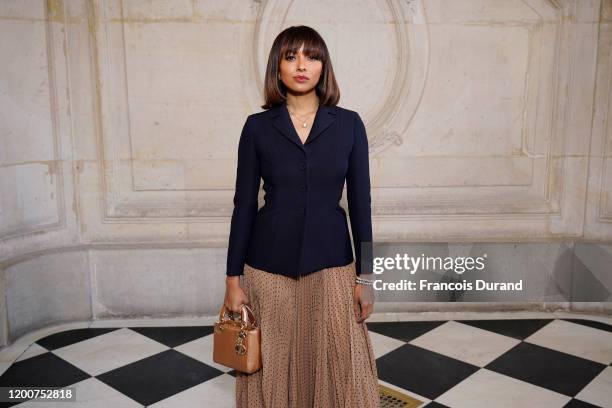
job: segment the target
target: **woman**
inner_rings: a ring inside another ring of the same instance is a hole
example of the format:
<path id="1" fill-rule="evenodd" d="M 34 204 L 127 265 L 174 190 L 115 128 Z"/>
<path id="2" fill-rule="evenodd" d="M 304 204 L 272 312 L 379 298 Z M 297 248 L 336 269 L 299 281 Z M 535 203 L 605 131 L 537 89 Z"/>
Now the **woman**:
<path id="1" fill-rule="evenodd" d="M 365 321 L 373 311 L 372 280 L 363 278 L 371 273 L 371 262 L 368 258 L 372 239 L 368 145 L 364 124 L 357 113 L 337 106 L 339 91 L 326 45 L 318 33 L 310 27 L 298 26 L 286 29 L 277 36 L 270 51 L 265 80 L 265 111 L 250 115 L 245 122 L 239 142 L 236 186 L 228 249 L 225 306 L 234 313 L 240 311 L 243 304 L 249 304 L 261 329 L 262 369 L 250 375 L 238 372 L 236 378 L 236 407 L 379 407 L 379 399 L 375 358 Z M 347 185 L 347 198 L 355 251 L 354 258 L 345 211 L 339 205 L 345 180 Z M 265 204 L 258 212 L 258 194 L 261 178 L 264 182 Z"/>

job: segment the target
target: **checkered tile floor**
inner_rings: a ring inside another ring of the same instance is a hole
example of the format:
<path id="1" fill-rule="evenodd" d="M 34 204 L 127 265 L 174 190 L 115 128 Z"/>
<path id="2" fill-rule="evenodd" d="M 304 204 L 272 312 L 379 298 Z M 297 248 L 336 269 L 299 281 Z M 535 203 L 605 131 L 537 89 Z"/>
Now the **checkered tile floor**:
<path id="1" fill-rule="evenodd" d="M 457 320 L 402 322 L 367 322 L 375 350 L 380 383 L 422 401 L 421 407 L 612 407 L 612 326 L 584 319 L 517 319 L 513 320 Z M 234 372 L 212 362 L 212 326 L 190 326 L 186 327 L 137 327 L 77 329 L 51 335 L 32 344 L 0 377 L 0 386 L 75 386 L 78 402 L 60 404 L 27 401 L 13 406 L 65 407 L 230 407 L 234 406 Z"/>

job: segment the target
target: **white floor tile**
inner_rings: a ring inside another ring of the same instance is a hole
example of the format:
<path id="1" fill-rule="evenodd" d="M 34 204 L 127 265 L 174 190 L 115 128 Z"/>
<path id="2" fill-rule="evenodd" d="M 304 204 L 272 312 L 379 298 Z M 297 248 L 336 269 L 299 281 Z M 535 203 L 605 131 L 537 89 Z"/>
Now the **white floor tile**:
<path id="1" fill-rule="evenodd" d="M 374 350 L 375 358 L 378 358 L 400 347 L 406 343 L 402 341 L 380 334 L 372 331 L 368 331 L 372 344 Z"/>
<path id="2" fill-rule="evenodd" d="M 2 375 L 12 364 L 13 363 L 7 362 L 0 362 L 0 375 Z"/>
<path id="3" fill-rule="evenodd" d="M 47 352 L 49 351 L 45 348 L 35 343 L 33 343 L 26 349 L 22 355 L 20 355 L 16 361 L 21 361 Z"/>
<path id="4" fill-rule="evenodd" d="M 57 402 L 29 401 L 16 405 L 20 408 L 58 408 L 75 407 L 82 408 L 106 408 L 110 407 L 117 408 L 140 408 L 144 406 L 135 401 L 98 380 L 94 378 L 90 378 L 70 386 L 75 388 L 76 401 L 70 402 Z"/>
<path id="5" fill-rule="evenodd" d="M 213 350 L 213 341 L 214 335 L 210 333 L 210 335 L 194 340 L 173 348 L 178 351 L 224 372 L 230 372 L 231 368 L 215 363 L 212 358 Z"/>
<path id="6" fill-rule="evenodd" d="M 519 343 L 520 341 L 512 338 L 454 321 L 449 321 L 439 326 L 409 342 L 411 344 L 469 363 L 481 367 L 486 365 Z"/>
<path id="7" fill-rule="evenodd" d="M 595 405 L 608 408 L 612 407 L 612 367 L 608 366 L 583 389 L 575 397 L 579 399 Z"/>
<path id="8" fill-rule="evenodd" d="M 230 408 L 235 407 L 235 378 L 228 374 L 223 374 L 208 381 L 188 389 L 170 397 L 148 406 L 148 408 L 175 408 L 198 407 Z"/>
<path id="9" fill-rule="evenodd" d="M 528 342 L 583 358 L 602 363 L 607 365 L 612 362 L 612 333 L 602 330 L 571 322 L 560 320 L 555 320 L 524 340 Z"/>
<path id="10" fill-rule="evenodd" d="M 486 369 L 481 369 L 437 398 L 436 402 L 455 408 L 488 408 L 492 407 L 499 408 L 533 407 L 544 408 L 560 408 L 572 398 Z"/>
<path id="11" fill-rule="evenodd" d="M 53 350 L 52 352 L 91 375 L 97 375 L 169 349 L 168 347 L 147 337 L 126 328 L 122 328 L 111 332 L 88 339 L 77 343 Z"/>

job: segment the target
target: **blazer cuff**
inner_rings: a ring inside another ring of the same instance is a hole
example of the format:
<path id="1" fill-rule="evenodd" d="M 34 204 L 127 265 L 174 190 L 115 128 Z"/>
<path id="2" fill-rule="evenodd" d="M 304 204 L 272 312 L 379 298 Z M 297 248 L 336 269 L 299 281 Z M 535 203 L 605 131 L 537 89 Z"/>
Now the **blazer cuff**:
<path id="1" fill-rule="evenodd" d="M 370 241 L 366 242 L 362 242 L 358 248 L 356 248 L 356 253 L 357 251 L 355 266 L 357 276 L 361 275 L 361 273 L 369 274 L 373 272 L 373 243 Z"/>
<path id="2" fill-rule="evenodd" d="M 226 276 L 239 276 L 244 274 L 243 268 L 238 269 L 227 270 L 226 272 Z"/>

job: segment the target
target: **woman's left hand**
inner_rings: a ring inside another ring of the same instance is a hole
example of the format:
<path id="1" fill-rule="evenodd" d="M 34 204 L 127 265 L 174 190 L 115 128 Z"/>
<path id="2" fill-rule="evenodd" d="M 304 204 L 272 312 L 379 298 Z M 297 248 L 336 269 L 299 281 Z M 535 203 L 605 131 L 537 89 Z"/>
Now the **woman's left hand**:
<path id="1" fill-rule="evenodd" d="M 359 324 L 366 320 L 370 316 L 373 311 L 374 299 L 372 285 L 367 285 L 355 283 L 354 287 L 353 302 L 353 307 L 356 320 Z"/>

